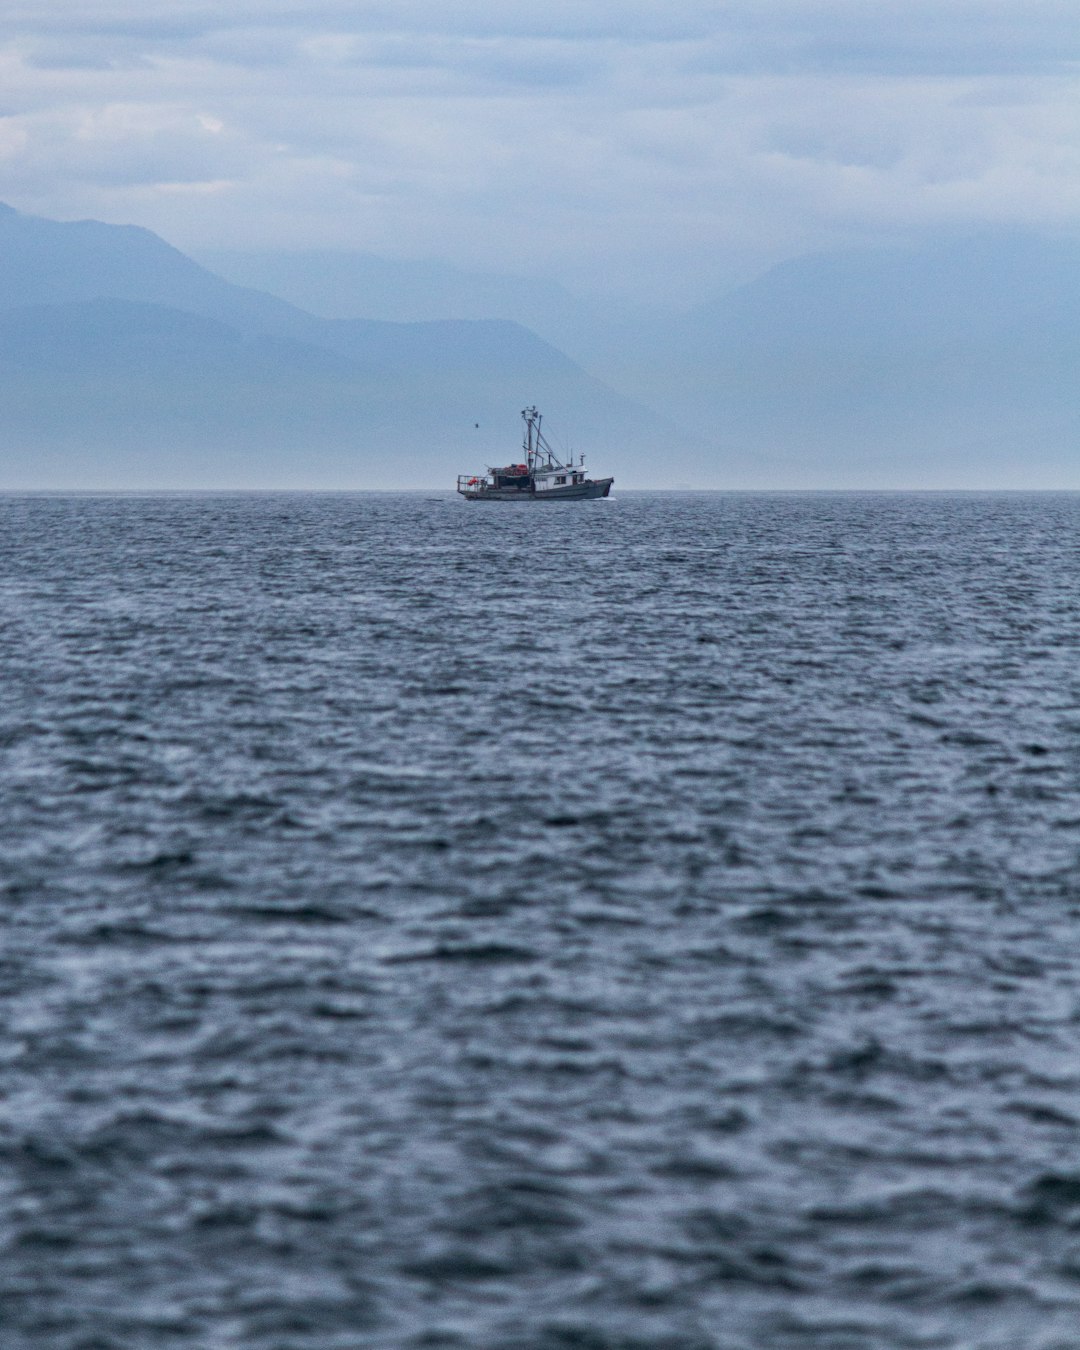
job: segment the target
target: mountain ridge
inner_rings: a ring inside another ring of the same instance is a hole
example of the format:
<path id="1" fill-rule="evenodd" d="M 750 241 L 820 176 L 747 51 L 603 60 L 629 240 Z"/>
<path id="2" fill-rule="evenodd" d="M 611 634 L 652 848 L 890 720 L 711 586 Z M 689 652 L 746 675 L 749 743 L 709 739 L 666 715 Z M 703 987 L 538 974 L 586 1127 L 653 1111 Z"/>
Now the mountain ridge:
<path id="1" fill-rule="evenodd" d="M 635 326 L 621 313 L 579 336 L 588 370 L 553 344 L 510 318 L 399 321 L 318 317 L 274 296 L 228 283 L 146 230 L 88 222 L 43 221 L 0 209 L 0 354 L 8 438 L 22 453 L 0 462 L 0 487 L 61 481 L 34 468 L 34 459 L 87 437 L 108 464 L 112 446 L 153 444 L 156 459 L 139 464 L 139 481 L 213 485 L 223 480 L 203 450 L 215 445 L 232 456 L 229 485 L 391 486 L 449 484 L 458 471 L 506 461 L 517 453 L 517 408 L 536 402 L 621 486 L 788 487 L 1080 487 L 1080 246 L 1070 240 L 1003 230 L 793 259 L 674 318 L 655 316 Z M 116 461 L 108 482 L 125 482 L 130 465 Z M 225 325 L 195 333 L 191 315 Z M 120 311 L 122 303 L 159 309 Z"/>
<path id="2" fill-rule="evenodd" d="M 220 279 L 147 230 L 90 222 L 47 222 L 10 210 L 0 212 L 0 345 L 9 439 L 23 451 L 0 464 L 0 486 L 38 486 L 36 463 L 57 460 L 57 446 L 93 445 L 105 484 L 121 485 L 137 472 L 140 485 L 220 483 L 211 449 L 243 450 L 247 458 L 229 472 L 228 485 L 394 486 L 452 483 L 455 473 L 516 454 L 516 409 L 540 401 L 602 452 L 612 431 L 620 444 L 622 478 L 647 466 L 658 445 L 678 439 L 663 419 L 624 400 L 528 329 L 509 320 L 448 320 L 414 324 L 319 318 L 278 299 Z M 125 446 L 153 446 L 153 456 L 133 465 Z"/>

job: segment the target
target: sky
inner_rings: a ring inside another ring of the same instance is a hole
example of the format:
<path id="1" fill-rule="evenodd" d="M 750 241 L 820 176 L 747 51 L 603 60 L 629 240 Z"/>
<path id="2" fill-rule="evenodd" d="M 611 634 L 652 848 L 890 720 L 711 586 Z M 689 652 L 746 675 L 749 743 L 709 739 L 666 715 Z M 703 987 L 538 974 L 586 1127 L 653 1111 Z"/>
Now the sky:
<path id="1" fill-rule="evenodd" d="M 441 1 L 221 0 L 6 0 L 0 18 L 0 199 L 28 213 L 146 225 L 183 249 L 345 249 L 551 278 L 581 293 L 653 301 L 666 295 L 685 300 L 803 252 L 989 224 L 1080 234 L 1080 17 L 1074 0 L 667 0 Z"/>

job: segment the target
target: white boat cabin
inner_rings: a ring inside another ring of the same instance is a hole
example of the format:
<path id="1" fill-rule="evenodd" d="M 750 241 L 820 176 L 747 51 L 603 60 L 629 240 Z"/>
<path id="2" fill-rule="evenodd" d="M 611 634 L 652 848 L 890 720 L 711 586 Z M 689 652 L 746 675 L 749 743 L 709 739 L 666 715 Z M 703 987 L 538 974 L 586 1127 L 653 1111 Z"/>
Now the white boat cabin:
<path id="1" fill-rule="evenodd" d="M 586 477 L 583 465 L 552 465 L 535 469 L 532 475 L 536 493 L 557 489 L 562 489 L 585 482 Z"/>

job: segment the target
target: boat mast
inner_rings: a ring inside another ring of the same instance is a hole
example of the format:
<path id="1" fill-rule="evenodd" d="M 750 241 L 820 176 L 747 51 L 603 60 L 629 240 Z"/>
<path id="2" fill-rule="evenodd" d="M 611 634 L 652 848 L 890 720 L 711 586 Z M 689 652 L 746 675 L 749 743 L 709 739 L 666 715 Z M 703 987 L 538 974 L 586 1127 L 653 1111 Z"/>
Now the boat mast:
<path id="1" fill-rule="evenodd" d="M 525 448 L 527 455 L 527 465 L 530 476 L 533 472 L 535 460 L 539 452 L 541 414 L 539 414 L 535 406 L 529 406 L 521 412 L 526 424 Z M 534 424 L 536 432 L 535 451 L 533 437 Z"/>

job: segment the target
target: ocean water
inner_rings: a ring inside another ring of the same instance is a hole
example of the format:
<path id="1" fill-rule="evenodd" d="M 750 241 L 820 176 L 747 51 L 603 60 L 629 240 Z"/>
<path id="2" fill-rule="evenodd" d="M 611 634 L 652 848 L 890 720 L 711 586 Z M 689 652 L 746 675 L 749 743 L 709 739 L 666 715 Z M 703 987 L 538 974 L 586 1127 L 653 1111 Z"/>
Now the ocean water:
<path id="1" fill-rule="evenodd" d="M 469 506 L 447 494 L 0 497 L 0 1344 L 6 1350 L 399 1350 L 886 1350 L 1073 1350 L 1080 1345 L 1080 495 L 647 494 L 547 507 Z"/>

